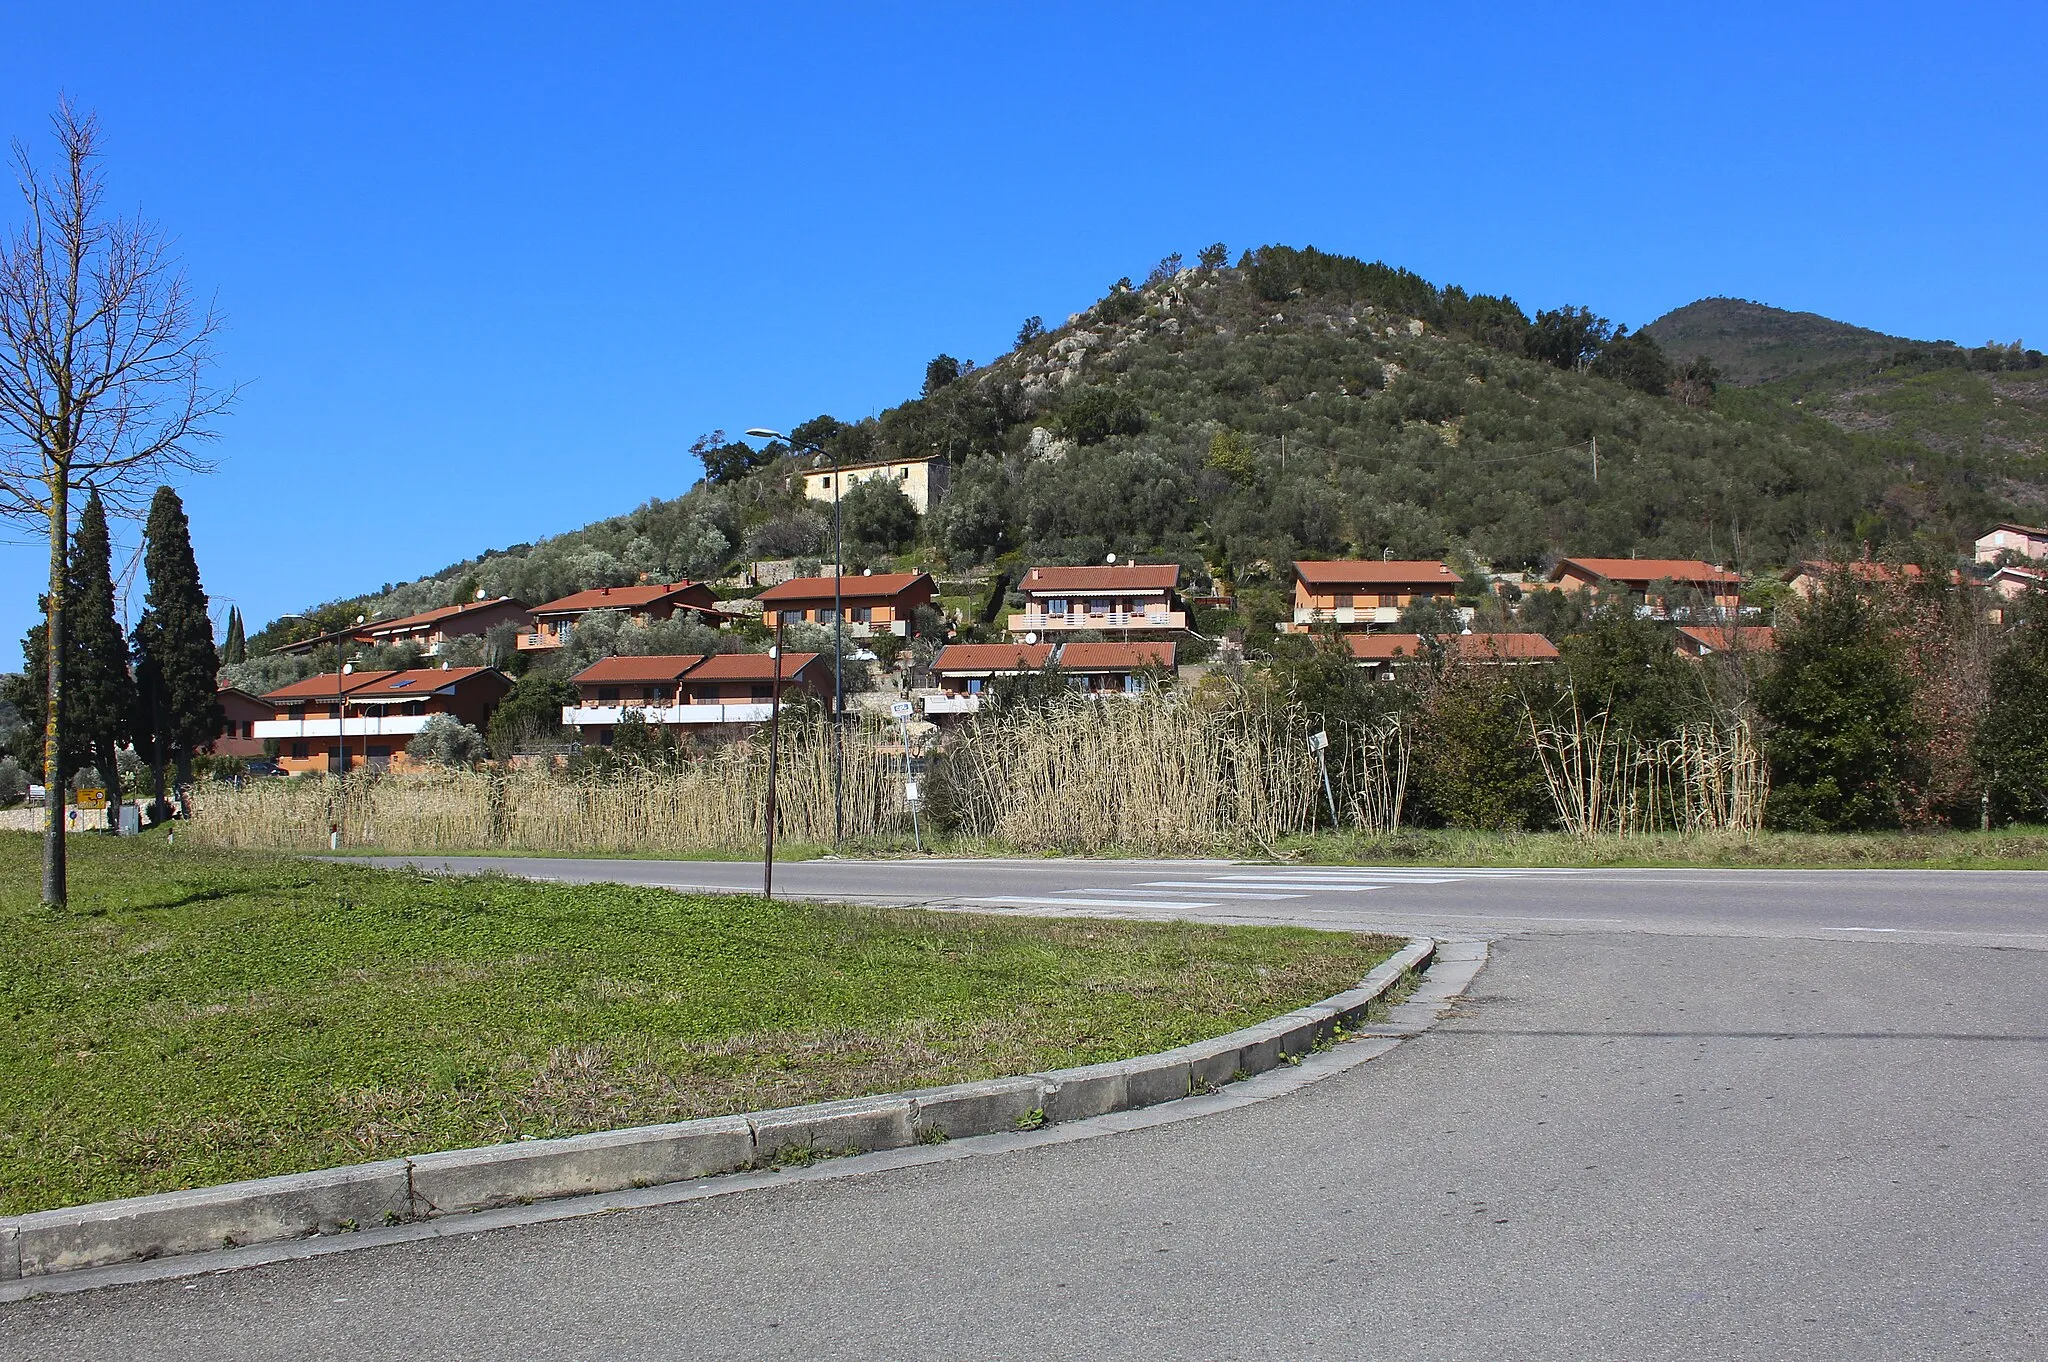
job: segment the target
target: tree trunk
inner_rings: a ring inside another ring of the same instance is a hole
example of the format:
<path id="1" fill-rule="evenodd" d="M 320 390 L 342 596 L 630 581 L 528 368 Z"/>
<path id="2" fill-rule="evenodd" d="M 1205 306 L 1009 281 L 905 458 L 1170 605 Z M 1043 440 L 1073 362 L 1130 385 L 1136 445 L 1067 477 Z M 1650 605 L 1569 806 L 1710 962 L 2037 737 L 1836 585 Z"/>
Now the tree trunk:
<path id="1" fill-rule="evenodd" d="M 105 825 L 108 831 L 118 834 L 120 827 L 120 815 L 124 797 L 123 785 L 119 769 L 119 756 L 118 743 L 110 738 L 93 744 L 106 795 Z"/>
<path id="2" fill-rule="evenodd" d="M 50 577 L 47 606 L 44 735 L 45 839 L 43 864 L 42 903 L 59 909 L 68 905 L 65 829 L 64 755 L 61 742 L 62 684 L 66 632 L 64 611 L 67 585 L 68 495 L 69 468 L 60 463 L 50 481 Z"/>

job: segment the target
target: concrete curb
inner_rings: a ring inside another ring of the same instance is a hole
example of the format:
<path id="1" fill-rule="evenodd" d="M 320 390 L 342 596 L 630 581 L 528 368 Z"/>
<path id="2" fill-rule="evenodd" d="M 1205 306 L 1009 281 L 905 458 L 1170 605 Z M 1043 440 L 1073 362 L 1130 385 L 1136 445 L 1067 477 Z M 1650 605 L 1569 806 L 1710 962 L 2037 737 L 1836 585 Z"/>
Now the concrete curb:
<path id="1" fill-rule="evenodd" d="M 1131 1111 L 1204 1093 L 1301 1059 L 1339 1035 L 1358 1032 L 1369 1008 L 1406 975 L 1430 963 L 1438 943 L 1418 937 L 1372 971 L 1355 989 L 1225 1036 L 1125 1061 L 904 1093 L 439 1153 L 0 1218 L 0 1282 L 19 1282 L 128 1263 L 411 1223 L 557 1199 L 661 1186 L 722 1174 L 806 1164 L 823 1157 L 888 1150 L 1015 1131 Z"/>

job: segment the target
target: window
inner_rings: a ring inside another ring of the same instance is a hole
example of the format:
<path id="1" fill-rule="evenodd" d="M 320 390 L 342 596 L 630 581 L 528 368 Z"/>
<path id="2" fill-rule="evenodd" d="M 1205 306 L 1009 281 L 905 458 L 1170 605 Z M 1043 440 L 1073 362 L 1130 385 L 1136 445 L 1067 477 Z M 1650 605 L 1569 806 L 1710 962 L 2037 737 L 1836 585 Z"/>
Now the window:
<path id="1" fill-rule="evenodd" d="M 910 476 L 910 470 L 907 466 L 898 470 L 898 481 L 907 481 Z"/>
<path id="2" fill-rule="evenodd" d="M 1379 608 L 1399 608 L 1399 597 L 1394 594 L 1379 594 L 1378 599 Z"/>
<path id="3" fill-rule="evenodd" d="M 599 704 L 616 704 L 620 697 L 620 690 L 617 686 L 604 687 L 600 686 L 597 692 L 597 696 Z"/>
<path id="4" fill-rule="evenodd" d="M 829 624 L 835 621 L 837 612 L 829 608 L 822 608 L 816 611 L 817 621 L 821 624 Z"/>
<path id="5" fill-rule="evenodd" d="M 752 684 L 751 691 L 751 702 L 756 703 L 771 703 L 774 697 L 772 685 L 767 683 Z"/>
<path id="6" fill-rule="evenodd" d="M 1063 617 L 1068 614 L 1068 601 L 1064 599 L 1050 599 L 1047 604 L 1047 613 L 1053 616 Z"/>
<path id="7" fill-rule="evenodd" d="M 1347 609 L 1354 608 L 1355 598 L 1352 593 L 1340 593 L 1335 596 L 1335 604 L 1337 609 Z"/>
<path id="8" fill-rule="evenodd" d="M 1089 613 L 1103 615 L 1110 613 L 1112 608 L 1112 602 L 1106 598 L 1094 598 L 1089 603 Z"/>
<path id="9" fill-rule="evenodd" d="M 851 622 L 864 624 L 870 622 L 872 615 L 872 608 L 867 606 L 856 606 L 850 608 L 848 614 Z"/>
<path id="10" fill-rule="evenodd" d="M 1123 679 L 1123 689 L 1126 694 L 1139 694 L 1143 689 L 1143 681 L 1138 675 L 1126 675 Z"/>
<path id="11" fill-rule="evenodd" d="M 985 683 L 983 678 L 968 678 L 967 683 L 967 693 L 971 695 L 977 695 L 981 694 Z"/>
<path id="12" fill-rule="evenodd" d="M 306 760 L 309 756 L 309 748 L 307 743 L 303 741 L 294 741 L 291 746 L 291 757 L 296 760 Z"/>

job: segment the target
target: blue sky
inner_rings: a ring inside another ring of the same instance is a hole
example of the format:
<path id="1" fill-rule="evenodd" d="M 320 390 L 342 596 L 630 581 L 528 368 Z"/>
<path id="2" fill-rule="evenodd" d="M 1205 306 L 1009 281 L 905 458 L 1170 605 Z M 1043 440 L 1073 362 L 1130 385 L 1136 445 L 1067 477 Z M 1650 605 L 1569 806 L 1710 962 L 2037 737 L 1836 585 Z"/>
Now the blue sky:
<path id="1" fill-rule="evenodd" d="M 8 5 L 9 81 L 0 87 L 0 129 L 46 151 L 45 118 L 61 90 L 102 115 L 115 203 L 140 208 L 177 236 L 188 275 L 227 315 L 219 376 L 248 386 L 214 449 L 217 471 L 184 483 L 207 587 L 252 620 L 429 571 L 485 548 L 540 537 L 686 489 L 698 473 L 686 450 L 701 431 L 871 413 L 903 399 L 939 350 L 982 362 L 1006 350 L 1025 315 L 1057 321 L 1171 251 L 1285 241 L 1377 258 L 1538 307 L 1580 302 L 1632 325 L 1705 294 L 1739 295 L 1922 338 L 2047 340 L 2048 284 L 2034 259 L 2045 194 L 2038 126 L 2048 12 L 2039 6 L 1127 5 L 832 6 L 190 5 L 96 5 L 89 33 L 65 6 Z M 15 665 L 42 569 L 37 549 L 0 545 L 0 667 Z"/>

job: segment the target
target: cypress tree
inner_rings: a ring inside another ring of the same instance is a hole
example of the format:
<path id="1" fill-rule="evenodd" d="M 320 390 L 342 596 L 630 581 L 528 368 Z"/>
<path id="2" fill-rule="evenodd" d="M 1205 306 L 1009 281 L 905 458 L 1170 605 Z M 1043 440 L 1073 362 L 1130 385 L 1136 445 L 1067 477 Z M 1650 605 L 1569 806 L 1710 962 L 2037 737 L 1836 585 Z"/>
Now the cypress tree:
<path id="1" fill-rule="evenodd" d="M 225 664 L 237 664 L 247 660 L 245 627 L 238 607 L 231 605 L 221 659 Z"/>
<path id="2" fill-rule="evenodd" d="M 143 722 L 148 737 L 156 803 L 163 805 L 164 767 L 175 762 L 178 785 L 190 784 L 192 755 L 219 735 L 226 719 L 217 697 L 218 657 L 205 595 L 190 542 L 189 523 L 175 490 L 163 485 L 153 497 L 146 526 L 145 568 L 149 582 L 145 609 L 135 633 L 142 661 L 137 670 Z"/>
<path id="3" fill-rule="evenodd" d="M 126 642 L 116 617 L 111 567 L 111 546 L 105 512 L 97 490 L 90 494 L 72 541 L 67 612 L 67 702 L 64 715 L 65 745 L 98 769 L 108 795 L 108 826 L 117 827 L 121 793 L 118 754 L 128 738 L 136 699 Z"/>

